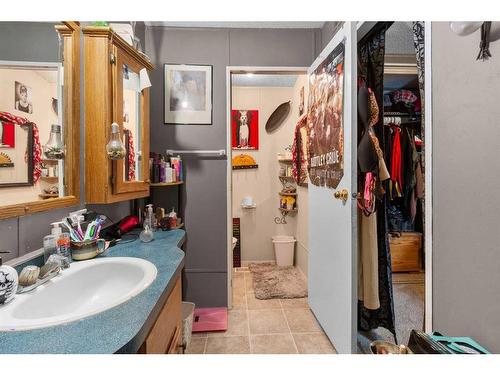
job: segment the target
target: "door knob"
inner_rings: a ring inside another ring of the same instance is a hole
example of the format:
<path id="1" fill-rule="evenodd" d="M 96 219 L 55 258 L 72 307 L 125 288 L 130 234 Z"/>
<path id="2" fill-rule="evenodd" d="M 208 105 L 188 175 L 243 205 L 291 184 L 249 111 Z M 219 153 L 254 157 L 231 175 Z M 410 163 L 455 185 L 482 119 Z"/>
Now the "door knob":
<path id="1" fill-rule="evenodd" d="M 339 190 L 334 193 L 334 197 L 343 201 L 344 202 L 346 202 L 349 196 L 349 193 L 347 189 L 341 189 L 343 190 Z"/>

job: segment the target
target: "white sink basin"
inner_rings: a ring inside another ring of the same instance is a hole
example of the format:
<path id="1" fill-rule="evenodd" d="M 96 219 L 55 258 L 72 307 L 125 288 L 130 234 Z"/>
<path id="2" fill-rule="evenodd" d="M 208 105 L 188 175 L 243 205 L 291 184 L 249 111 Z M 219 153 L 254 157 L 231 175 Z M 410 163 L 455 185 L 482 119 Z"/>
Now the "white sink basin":
<path id="1" fill-rule="evenodd" d="M 139 258 L 127 257 L 110 257 L 72 263 L 70 268 L 65 270 L 54 278 L 30 292 L 23 294 L 19 294 L 9 303 L 0 307 L 0 331 L 19 331 L 52 326 L 70 322 L 96 314 L 121 304 L 135 296 L 148 287 L 155 280 L 157 273 L 157 268 L 150 262 Z"/>

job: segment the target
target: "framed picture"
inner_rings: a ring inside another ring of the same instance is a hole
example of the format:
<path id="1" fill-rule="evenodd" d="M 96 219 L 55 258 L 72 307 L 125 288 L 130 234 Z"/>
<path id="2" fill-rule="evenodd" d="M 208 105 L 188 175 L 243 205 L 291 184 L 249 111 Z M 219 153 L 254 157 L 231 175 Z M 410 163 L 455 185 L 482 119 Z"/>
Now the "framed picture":
<path id="1" fill-rule="evenodd" d="M 259 120 L 258 110 L 231 110 L 232 120 L 232 149 L 258 150 L 259 146 L 259 135 L 258 118 Z"/>
<path id="2" fill-rule="evenodd" d="M 213 70 L 211 65 L 164 64 L 164 124 L 175 124 L 212 125 L 212 82 Z"/>
<path id="3" fill-rule="evenodd" d="M 15 109 L 24 113 L 33 114 L 33 105 L 31 101 L 32 93 L 32 89 L 26 85 L 20 82 L 15 81 Z"/>
<path id="4" fill-rule="evenodd" d="M 6 123 L 0 122 L 0 148 L 15 148 L 15 125 L 11 123 Z"/>
<path id="5" fill-rule="evenodd" d="M 31 124 L 21 125 L 22 126 L 13 125 L 16 135 L 17 144 L 15 148 L 3 148 L 0 153 L 0 188 L 5 187 L 32 186 L 33 184 L 33 148 L 34 146 L 33 131 Z"/>

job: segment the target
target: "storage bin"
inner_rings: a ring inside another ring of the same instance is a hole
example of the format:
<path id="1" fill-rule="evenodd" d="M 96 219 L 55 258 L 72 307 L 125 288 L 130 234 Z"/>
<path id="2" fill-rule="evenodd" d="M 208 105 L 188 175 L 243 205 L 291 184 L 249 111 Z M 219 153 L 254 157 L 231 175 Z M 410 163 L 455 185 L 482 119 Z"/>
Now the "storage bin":
<path id="1" fill-rule="evenodd" d="M 401 232 L 400 236 L 394 235 L 390 235 L 389 239 L 390 245 L 392 272 L 402 272 L 421 271 L 422 263 L 422 234 L 417 232 Z"/>
<path id="2" fill-rule="evenodd" d="M 182 345 L 184 353 L 188 349 L 190 344 L 192 335 L 193 317 L 195 307 L 194 303 L 182 301 Z"/>
<path id="3" fill-rule="evenodd" d="M 287 266 L 293 266 L 294 262 L 294 249 L 296 240 L 293 236 L 280 235 L 276 236 L 272 236 L 272 240 L 274 247 L 277 265 L 282 267 Z"/>

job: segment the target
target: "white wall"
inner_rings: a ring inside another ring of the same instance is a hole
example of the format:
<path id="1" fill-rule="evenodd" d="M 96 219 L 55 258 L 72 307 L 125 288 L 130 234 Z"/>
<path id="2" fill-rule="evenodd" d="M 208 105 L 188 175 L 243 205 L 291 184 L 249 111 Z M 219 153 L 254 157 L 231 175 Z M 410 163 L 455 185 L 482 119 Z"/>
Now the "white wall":
<path id="1" fill-rule="evenodd" d="M 259 111 L 259 150 L 253 151 L 243 151 L 253 157 L 259 165 L 258 169 L 232 170 L 233 184 L 232 196 L 233 217 L 241 217 L 241 258 L 242 262 L 274 260 L 274 252 L 271 240 L 272 236 L 278 234 L 292 235 L 302 239 L 307 238 L 307 227 L 298 229 L 299 222 L 307 226 L 307 215 L 303 219 L 302 205 L 307 208 L 307 201 L 302 202 L 300 194 L 297 201 L 299 212 L 295 216 L 291 215 L 287 217 L 287 224 L 275 224 L 274 217 L 280 217 L 278 192 L 283 188 L 278 178 L 280 164 L 277 160 L 277 153 L 284 151 L 293 141 L 293 134 L 298 116 L 298 92 L 295 87 L 233 87 L 232 109 L 255 109 Z M 280 128 L 269 135 L 265 130 L 266 121 L 279 104 L 292 100 L 290 114 Z M 252 196 L 257 205 L 256 209 L 242 209 L 240 205 L 241 201 L 246 196 Z M 233 155 L 237 155 L 243 152 L 234 149 Z"/>

